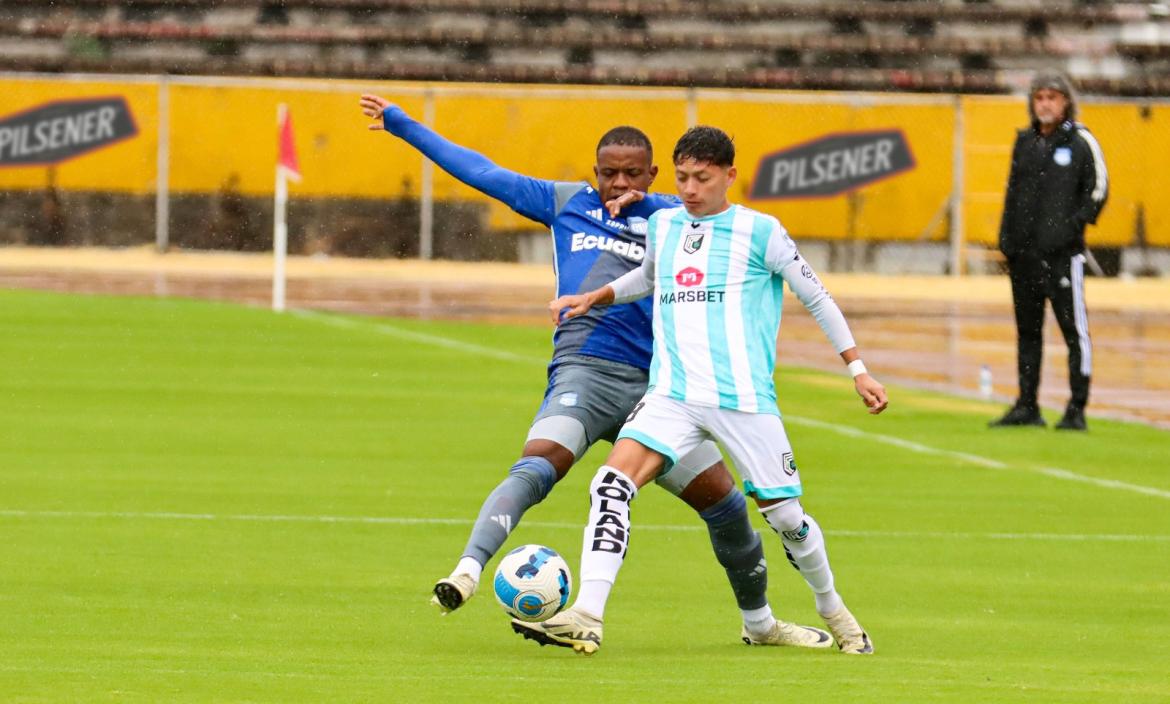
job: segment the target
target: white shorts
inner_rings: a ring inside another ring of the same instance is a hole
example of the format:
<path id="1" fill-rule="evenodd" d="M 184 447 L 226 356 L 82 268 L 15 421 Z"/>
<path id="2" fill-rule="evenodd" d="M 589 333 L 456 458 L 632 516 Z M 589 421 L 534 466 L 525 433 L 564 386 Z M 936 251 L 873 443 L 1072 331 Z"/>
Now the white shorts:
<path id="1" fill-rule="evenodd" d="M 658 485 L 677 496 L 695 479 L 708 468 L 723 460 L 722 455 L 717 445 L 712 440 L 707 440 L 679 459 L 670 471 L 662 474 L 655 480 Z M 570 416 L 548 416 L 537 421 L 530 430 L 526 442 L 534 439 L 549 440 L 557 443 L 573 452 L 575 461 L 579 460 L 590 447 L 584 426 L 579 420 Z"/>
<path id="2" fill-rule="evenodd" d="M 618 438 L 629 438 L 665 456 L 668 460 L 666 472 L 670 472 L 675 462 L 712 437 L 722 443 L 736 465 L 743 480 L 745 494 L 761 499 L 782 499 L 802 496 L 802 488 L 792 451 L 781 420 L 777 415 L 748 413 L 724 408 L 690 405 L 650 391 L 643 397 L 620 432 Z"/>

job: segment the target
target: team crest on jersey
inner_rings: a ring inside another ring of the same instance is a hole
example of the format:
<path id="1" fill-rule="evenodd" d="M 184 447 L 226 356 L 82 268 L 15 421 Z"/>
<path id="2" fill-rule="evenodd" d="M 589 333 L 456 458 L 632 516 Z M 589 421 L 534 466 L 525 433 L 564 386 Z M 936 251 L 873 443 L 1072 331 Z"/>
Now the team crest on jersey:
<path id="1" fill-rule="evenodd" d="M 693 254 L 699 250 L 704 240 L 705 232 L 694 232 L 686 235 L 683 245 L 684 251 L 689 254 Z"/>
<path id="2" fill-rule="evenodd" d="M 782 465 L 783 469 L 787 475 L 791 476 L 796 473 L 797 469 L 793 454 L 792 452 L 782 452 Z"/>
<path id="3" fill-rule="evenodd" d="M 638 217 L 629 217 L 627 221 L 629 232 L 633 234 L 644 235 L 648 234 L 648 223 L 647 219 Z"/>
<path id="4" fill-rule="evenodd" d="M 1072 150 L 1068 147 L 1059 147 L 1054 152 L 1053 159 L 1056 164 L 1062 166 L 1068 166 L 1072 160 Z"/>

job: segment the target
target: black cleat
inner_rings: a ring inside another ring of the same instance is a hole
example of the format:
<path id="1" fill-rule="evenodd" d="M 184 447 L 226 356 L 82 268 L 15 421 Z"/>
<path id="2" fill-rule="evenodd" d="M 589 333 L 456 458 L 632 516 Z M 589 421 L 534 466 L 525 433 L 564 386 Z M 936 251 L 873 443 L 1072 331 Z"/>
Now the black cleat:
<path id="1" fill-rule="evenodd" d="M 1087 431 L 1087 425 L 1083 409 L 1071 405 L 1066 408 L 1065 413 L 1061 419 L 1054 427 L 1058 430 Z"/>
<path id="2" fill-rule="evenodd" d="M 1011 408 L 1001 417 L 988 423 L 989 427 L 1033 426 L 1040 427 L 1046 427 L 1046 424 L 1040 413 L 1038 408 L 1016 405 Z"/>

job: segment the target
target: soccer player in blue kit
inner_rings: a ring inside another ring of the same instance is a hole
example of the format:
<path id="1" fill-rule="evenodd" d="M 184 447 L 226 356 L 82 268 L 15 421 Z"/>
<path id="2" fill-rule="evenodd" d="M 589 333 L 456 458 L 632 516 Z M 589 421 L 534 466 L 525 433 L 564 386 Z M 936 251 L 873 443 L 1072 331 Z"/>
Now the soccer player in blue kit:
<path id="1" fill-rule="evenodd" d="M 528 509 L 541 501 L 595 441 L 614 441 L 623 422 L 646 391 L 652 349 L 651 302 L 647 299 L 627 305 L 617 305 L 572 319 L 556 330 L 547 388 L 518 460 L 483 504 L 466 545 L 452 573 L 434 584 L 432 601 L 444 614 L 459 608 L 475 594 L 484 566 L 497 552 Z M 369 129 L 385 130 L 408 143 L 454 177 L 552 230 L 558 296 L 589 291 L 638 267 L 644 257 L 648 220 L 657 209 L 677 207 L 677 199 L 646 193 L 657 173 L 648 137 L 633 127 L 614 127 L 601 138 L 596 151 L 596 188 L 585 182 L 560 182 L 529 177 L 500 167 L 478 153 L 455 144 L 408 116 L 402 109 L 375 95 L 361 96 L 361 112 L 375 121 Z M 726 572 L 744 621 L 743 640 L 749 644 L 830 647 L 833 639 L 825 631 L 776 620 L 766 599 L 767 574 L 761 538 L 751 527 L 745 499 L 724 464 L 716 444 L 708 440 L 683 457 L 657 482 L 692 506 L 706 522 L 715 555 Z"/>

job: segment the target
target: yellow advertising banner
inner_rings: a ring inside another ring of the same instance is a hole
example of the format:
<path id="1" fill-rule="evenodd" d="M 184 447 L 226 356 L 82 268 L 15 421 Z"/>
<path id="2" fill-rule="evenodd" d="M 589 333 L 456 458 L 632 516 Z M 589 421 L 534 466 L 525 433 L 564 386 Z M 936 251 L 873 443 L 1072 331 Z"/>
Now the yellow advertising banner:
<path id="1" fill-rule="evenodd" d="M 669 166 L 671 148 L 686 128 L 686 102 L 678 90 L 555 88 L 513 87 L 504 96 L 478 95 L 441 95 L 435 98 L 435 129 L 449 139 L 480 152 L 500 166 L 534 177 L 554 180 L 595 182 L 593 169 L 598 141 L 609 128 L 630 124 L 645 132 L 653 144 L 655 161 L 663 169 L 653 187 L 660 192 L 674 193 L 673 173 Z M 435 170 L 435 198 L 475 200 L 483 196 L 444 173 Z M 490 201 L 490 227 L 505 230 L 533 229 L 534 224 L 496 201 Z M 421 120 L 419 111 L 411 115 Z M 379 150 L 387 145 L 378 143 Z"/>
<path id="2" fill-rule="evenodd" d="M 52 77 L 0 81 L 0 190 L 39 190 L 51 185 L 64 190 L 86 190 L 144 194 L 155 190 L 158 123 L 157 84 L 152 81 L 81 81 Z"/>
<path id="3" fill-rule="evenodd" d="M 251 195 L 272 193 L 277 155 L 276 122 L 278 104 L 288 105 L 303 179 L 291 189 L 295 195 L 308 196 L 383 197 L 412 191 L 416 195 L 422 160 L 418 153 L 400 142 L 366 129 L 369 122 L 358 110 L 358 92 L 303 90 L 290 81 L 287 88 L 189 85 L 170 85 L 171 132 L 170 187 L 177 192 L 205 192 L 225 187 L 229 183 L 243 193 Z M 406 111 L 421 115 L 422 99 L 406 97 L 397 100 Z"/>
<path id="4" fill-rule="evenodd" d="M 733 190 L 735 199 L 761 211 L 775 215 L 795 236 L 831 239 L 865 239 L 932 240 L 946 237 L 945 213 L 951 190 L 952 147 L 954 131 L 954 108 L 946 104 L 876 104 L 870 101 L 766 101 L 732 97 L 717 101 L 699 100 L 698 118 L 701 123 L 715 125 L 730 133 L 736 142 L 739 179 Z M 900 152 L 904 158 L 899 164 L 892 157 Z"/>
<path id="5" fill-rule="evenodd" d="M 1023 97 L 949 97 L 592 87 L 517 86 L 242 79 L 88 79 L 20 76 L 0 80 L 0 189 L 35 190 L 51 185 L 66 190 L 145 194 L 156 189 L 160 96 L 165 96 L 168 119 L 169 188 L 176 194 L 234 190 L 252 196 L 272 194 L 276 153 L 276 108 L 288 104 L 304 179 L 292 187 L 292 197 L 417 198 L 422 188 L 423 158 L 412 148 L 384 133 L 370 131 L 356 104 L 361 91 L 382 94 L 453 141 L 485 155 L 500 166 L 538 178 L 592 181 L 596 142 L 609 127 L 632 124 L 650 135 L 661 171 L 655 190 L 673 192 L 670 151 L 690 121 L 722 127 L 736 139 L 738 176 L 732 199 L 778 217 L 797 238 L 920 241 L 944 241 L 949 234 L 956 134 L 961 135 L 963 231 L 968 243 L 993 245 L 996 241 L 1014 133 L 1028 121 Z M 1110 200 L 1098 225 L 1088 231 L 1089 242 L 1099 246 L 1170 245 L 1170 177 L 1157 161 L 1170 150 L 1170 105 L 1090 102 L 1081 105 L 1081 117 L 1102 145 L 1111 178 Z M 437 201 L 472 201 L 486 205 L 492 230 L 529 230 L 540 227 L 435 168 L 432 189 Z"/>

